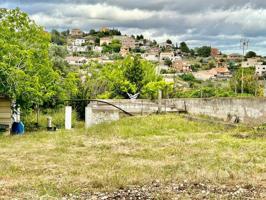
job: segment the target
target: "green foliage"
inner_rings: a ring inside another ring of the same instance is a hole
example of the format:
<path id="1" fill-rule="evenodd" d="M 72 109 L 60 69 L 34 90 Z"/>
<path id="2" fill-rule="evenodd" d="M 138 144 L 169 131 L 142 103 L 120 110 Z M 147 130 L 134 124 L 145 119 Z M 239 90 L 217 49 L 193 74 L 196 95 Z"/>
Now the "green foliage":
<path id="1" fill-rule="evenodd" d="M 193 75 L 192 73 L 187 73 L 183 74 L 179 76 L 182 80 L 187 81 L 195 82 L 196 80 L 196 79 Z"/>
<path id="2" fill-rule="evenodd" d="M 190 52 L 190 50 L 185 42 L 181 42 L 180 44 L 180 48 L 181 52 L 188 53 Z"/>
<path id="3" fill-rule="evenodd" d="M 91 31 L 90 29 L 89 35 L 96 37 L 94 38 L 99 38 L 111 36 L 121 35 L 121 32 L 120 31 L 116 29 L 112 29 L 107 31 L 102 32 L 100 31 L 95 31 L 93 28 Z"/>
<path id="4" fill-rule="evenodd" d="M 137 35 L 136 38 L 136 40 L 143 40 L 144 38 L 144 36 L 142 35 Z"/>
<path id="5" fill-rule="evenodd" d="M 257 56 L 257 55 L 254 51 L 251 51 L 247 52 L 245 57 L 248 58 L 252 58 Z"/>
<path id="6" fill-rule="evenodd" d="M 66 75 L 67 74 L 69 70 L 69 66 L 67 62 L 66 63 L 65 58 L 67 55 L 67 49 L 63 46 L 61 46 L 54 44 L 50 46 L 49 52 L 49 56 L 51 59 L 53 66 L 54 70 L 58 71 L 59 72 L 64 75 Z"/>
<path id="7" fill-rule="evenodd" d="M 205 57 L 209 57 L 211 54 L 211 47 L 207 46 L 204 46 L 199 48 L 198 47 L 197 52 L 198 56 Z"/>
<path id="8" fill-rule="evenodd" d="M 172 41 L 169 39 L 167 39 L 166 42 L 168 44 L 172 44 Z"/>
<path id="9" fill-rule="evenodd" d="M 172 61 L 168 58 L 167 57 L 164 61 L 164 64 L 169 67 L 172 66 Z"/>
<path id="10" fill-rule="evenodd" d="M 104 45 L 103 48 L 103 53 L 119 53 L 122 45 L 121 44 L 119 40 L 114 40 L 110 43 L 112 44 L 106 45 Z"/>
<path id="11" fill-rule="evenodd" d="M 143 95 L 143 89 L 148 83 L 153 82 L 159 81 L 160 77 L 156 75 L 155 70 L 155 66 L 151 63 L 138 57 L 133 57 L 129 56 L 122 60 L 118 60 L 114 63 L 102 65 L 95 63 L 91 63 L 90 67 L 86 73 L 92 74 L 87 77 L 83 87 L 87 87 L 87 94 L 92 98 L 128 98 L 127 93 L 135 94 L 135 93 L 139 92 Z"/>
<path id="12" fill-rule="evenodd" d="M 156 99 L 158 95 L 158 91 L 161 90 L 163 93 L 165 98 L 166 96 L 167 98 L 169 91 L 170 93 L 173 89 L 173 83 L 168 83 L 164 81 L 157 81 L 155 82 L 151 82 L 146 85 L 143 89 L 143 93 L 145 98 L 154 99 Z"/>
<path id="13" fill-rule="evenodd" d="M 230 85 L 232 89 L 237 91 L 237 93 L 241 93 L 242 83 L 242 73 L 243 75 L 243 85 L 244 93 L 258 96 L 262 96 L 263 94 L 263 89 L 261 85 L 259 84 L 258 79 L 255 75 L 255 68 L 241 68 L 236 71 L 233 77 L 230 81 Z"/>
<path id="14" fill-rule="evenodd" d="M 201 67 L 201 65 L 196 63 L 197 64 L 192 64 L 191 67 L 192 71 L 196 71 L 195 72 L 199 70 Z"/>
<path id="15" fill-rule="evenodd" d="M 60 62 L 63 62 L 55 59 L 50 60 L 49 54 L 50 42 L 51 40 L 50 35 L 32 21 L 31 21 L 27 15 L 18 9 L 12 10 L 1 9 L 0 12 L 0 63 L 0 93 L 8 96 L 17 101 L 17 103 L 23 108 L 28 108 L 37 105 L 54 106 L 58 101 L 67 96 L 67 94 L 64 88 L 65 80 L 60 75 L 59 71 L 62 70 Z M 52 48 L 50 52 L 50 56 L 58 55 L 63 56 L 63 51 L 58 51 Z M 68 83 L 71 81 L 66 79 Z"/>
<path id="16" fill-rule="evenodd" d="M 48 109 L 42 110 L 39 114 L 39 119 L 38 124 L 42 130 L 47 128 L 47 117 L 52 117 L 52 122 L 54 127 L 55 126 L 58 128 L 63 128 L 65 123 L 64 118 L 65 120 L 64 114 L 65 116 L 64 108 L 61 108 L 57 109 Z M 35 127 L 34 126 L 37 122 L 37 113 L 33 110 L 31 110 L 22 116 L 22 120 L 28 132 L 31 128 Z M 76 112 L 72 112 L 72 123 L 74 128 L 77 123 L 77 114 Z"/>
<path id="17" fill-rule="evenodd" d="M 65 45 L 67 41 L 67 37 L 65 36 L 67 36 L 67 32 L 61 33 L 56 30 L 52 30 L 51 33 L 51 42 L 58 45 Z"/>
<path id="18" fill-rule="evenodd" d="M 127 80 L 131 83 L 137 87 L 138 91 L 143 87 L 144 71 L 141 64 L 140 59 L 138 57 L 134 57 L 132 63 L 131 58 L 128 57 L 127 59 L 131 59 L 130 60 L 124 62 L 124 69 L 125 67 L 124 75 Z"/>

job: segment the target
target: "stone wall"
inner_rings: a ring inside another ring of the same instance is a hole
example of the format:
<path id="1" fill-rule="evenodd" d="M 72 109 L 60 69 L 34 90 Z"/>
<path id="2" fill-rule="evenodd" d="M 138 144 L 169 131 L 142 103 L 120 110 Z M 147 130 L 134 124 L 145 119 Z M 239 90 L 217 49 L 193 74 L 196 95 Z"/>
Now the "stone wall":
<path id="1" fill-rule="evenodd" d="M 222 119 L 224 120 L 228 120 L 228 116 L 236 116 L 240 118 L 240 122 L 256 124 L 266 123 L 266 98 L 208 98 L 204 99 L 192 98 L 182 98 L 178 99 L 172 99 L 162 100 L 162 112 L 175 112 L 185 110 L 191 114 L 201 114 Z M 158 103 L 148 100 L 103 100 L 114 104 L 127 111 L 133 114 L 149 114 L 154 113 L 158 111 Z M 107 106 L 101 103 L 93 103 L 93 110 L 101 109 L 102 111 L 106 109 L 111 109 L 110 106 Z"/>
<path id="2" fill-rule="evenodd" d="M 228 120 L 228 116 L 233 116 L 235 115 L 239 117 L 241 122 L 256 124 L 266 123 L 266 98 L 208 98 L 206 99 L 179 99 L 163 100 L 167 103 L 165 104 L 174 106 L 178 109 L 186 109 L 188 113 L 195 114 L 201 114 L 219 118 L 226 120 Z"/>

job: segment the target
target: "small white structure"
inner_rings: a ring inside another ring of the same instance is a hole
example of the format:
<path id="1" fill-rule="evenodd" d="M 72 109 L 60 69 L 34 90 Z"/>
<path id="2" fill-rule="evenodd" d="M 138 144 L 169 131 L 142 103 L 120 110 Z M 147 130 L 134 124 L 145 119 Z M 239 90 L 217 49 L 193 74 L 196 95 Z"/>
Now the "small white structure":
<path id="1" fill-rule="evenodd" d="M 73 43 L 73 46 L 83 46 L 81 45 L 85 44 L 86 40 L 85 42 L 85 39 L 75 39 Z"/>
<path id="2" fill-rule="evenodd" d="M 256 68 L 256 75 L 261 76 L 262 76 L 266 75 L 266 65 L 257 65 L 255 66 Z"/>
<path id="3" fill-rule="evenodd" d="M 175 57 L 174 52 L 163 52 L 161 53 L 160 54 L 160 61 L 162 62 L 166 60 L 167 59 L 171 59 L 169 60 L 173 61 Z"/>
<path id="4" fill-rule="evenodd" d="M 88 52 L 88 47 L 86 46 L 68 46 L 67 48 L 68 52 L 72 52 L 70 53 L 77 52 L 82 52 L 80 53 Z"/>
<path id="5" fill-rule="evenodd" d="M 145 53 L 141 55 L 143 59 L 144 58 L 146 60 L 153 62 L 159 62 L 159 54 L 151 53 Z"/>
<path id="6" fill-rule="evenodd" d="M 103 50 L 103 48 L 99 46 L 94 46 L 92 49 L 93 52 L 101 53 Z"/>
<path id="7" fill-rule="evenodd" d="M 72 107 L 70 106 L 66 106 L 65 109 L 65 129 L 67 130 L 71 130 L 72 128 Z"/>
<path id="8" fill-rule="evenodd" d="M 86 105 L 88 106 L 85 108 L 85 128 L 88 128 L 92 126 L 93 125 L 92 116 L 92 107 L 90 105 Z"/>
<path id="9" fill-rule="evenodd" d="M 254 67 L 258 65 L 262 65 L 264 63 L 259 61 L 261 59 L 257 58 L 248 58 L 247 61 L 242 62 L 242 67 L 245 68 Z"/>
<path id="10" fill-rule="evenodd" d="M 84 64 L 88 63 L 88 59 L 84 57 L 78 57 L 68 56 L 70 57 L 66 57 L 65 59 L 69 65 L 80 66 L 84 65 Z"/>

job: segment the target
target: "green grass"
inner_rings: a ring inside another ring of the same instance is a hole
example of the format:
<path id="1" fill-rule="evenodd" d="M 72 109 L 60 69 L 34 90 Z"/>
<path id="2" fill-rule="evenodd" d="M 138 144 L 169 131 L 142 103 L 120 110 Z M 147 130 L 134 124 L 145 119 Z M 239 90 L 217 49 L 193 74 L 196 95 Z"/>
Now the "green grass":
<path id="1" fill-rule="evenodd" d="M 192 122 L 175 115 L 161 115 L 157 116 L 125 118 L 117 122 L 107 123 L 92 127 L 88 130 L 59 131 L 55 133 L 42 132 L 10 137 L 0 136 L 0 198 L 18 198 L 35 199 L 43 195 L 58 197 L 71 193 L 79 193 L 91 191 L 110 191 L 130 185 L 139 185 L 148 184 L 155 180 L 163 182 L 178 181 L 207 181 L 214 184 L 243 184 L 266 185 L 266 143 L 265 138 L 250 137 L 242 139 L 235 136 L 242 133 L 252 134 L 242 128 L 227 128 L 221 125 L 211 125 L 204 123 Z"/>

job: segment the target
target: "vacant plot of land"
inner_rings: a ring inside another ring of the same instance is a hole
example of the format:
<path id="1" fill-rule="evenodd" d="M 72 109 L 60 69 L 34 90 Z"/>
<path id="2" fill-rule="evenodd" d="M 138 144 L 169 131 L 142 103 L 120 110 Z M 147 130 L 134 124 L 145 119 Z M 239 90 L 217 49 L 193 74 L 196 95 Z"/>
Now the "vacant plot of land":
<path id="1" fill-rule="evenodd" d="M 266 198 L 266 144 L 265 137 L 236 137 L 242 134 L 248 135 L 255 133 L 239 128 L 225 128 L 224 126 L 210 125 L 206 123 L 192 122 L 175 115 L 156 116 L 127 118 L 118 122 L 96 126 L 88 130 L 59 131 L 55 133 L 36 133 L 23 136 L 5 137 L 0 137 L 0 199 L 18 198 L 33 199 L 40 197 L 47 199 L 54 197 L 64 197 L 68 199 L 89 199 L 98 198 L 102 199 L 113 198 L 119 199 L 130 196 L 134 199 L 168 199 L 175 198 L 185 199 L 196 198 L 200 199 L 205 197 L 214 199 L 218 198 L 261 199 Z"/>

